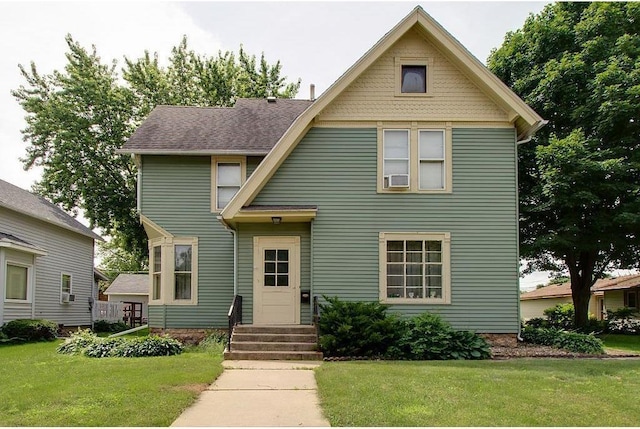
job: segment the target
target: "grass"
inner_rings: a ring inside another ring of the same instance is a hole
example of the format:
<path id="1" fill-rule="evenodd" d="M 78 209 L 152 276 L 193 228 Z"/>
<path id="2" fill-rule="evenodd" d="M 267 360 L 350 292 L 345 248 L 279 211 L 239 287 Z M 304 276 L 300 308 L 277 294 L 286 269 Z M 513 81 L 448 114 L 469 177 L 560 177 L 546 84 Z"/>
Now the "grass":
<path id="1" fill-rule="evenodd" d="M 610 334 L 604 334 L 599 337 L 603 340 L 606 348 L 627 351 L 636 352 L 640 353 L 640 335 L 632 335 Z"/>
<path id="2" fill-rule="evenodd" d="M 630 406 L 640 401 L 640 360 L 618 360 L 518 359 L 506 361 L 354 362 L 325 363 L 316 370 L 321 405 L 332 426 L 637 426 L 640 419 L 640 407 Z"/>
<path id="3" fill-rule="evenodd" d="M 0 346 L 0 426 L 169 426 L 177 416 L 195 400 L 201 391 L 222 372 L 221 353 L 209 353 L 193 348 L 178 356 L 134 358 L 109 358 L 97 359 L 57 354 L 55 350 L 59 342 Z"/>

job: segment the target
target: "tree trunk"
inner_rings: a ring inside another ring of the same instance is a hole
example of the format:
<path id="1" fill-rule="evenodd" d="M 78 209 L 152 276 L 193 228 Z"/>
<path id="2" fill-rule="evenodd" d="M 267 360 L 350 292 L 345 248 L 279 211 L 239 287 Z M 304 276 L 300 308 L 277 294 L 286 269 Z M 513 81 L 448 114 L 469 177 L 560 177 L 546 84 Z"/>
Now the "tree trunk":
<path id="1" fill-rule="evenodd" d="M 575 328 L 580 329 L 587 327 L 588 323 L 589 302 L 591 295 L 591 287 L 594 282 L 593 276 L 596 257 L 596 252 L 580 252 L 577 258 L 573 255 L 567 257 L 566 262 L 569 270 L 571 281 L 572 298 L 575 312 L 574 319 L 574 324 Z"/>

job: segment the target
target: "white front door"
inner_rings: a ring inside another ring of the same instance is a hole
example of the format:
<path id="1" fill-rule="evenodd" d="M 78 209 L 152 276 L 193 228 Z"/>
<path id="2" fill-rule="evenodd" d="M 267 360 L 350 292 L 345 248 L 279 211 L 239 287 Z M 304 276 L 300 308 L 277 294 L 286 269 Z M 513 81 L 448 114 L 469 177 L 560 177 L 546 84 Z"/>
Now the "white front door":
<path id="1" fill-rule="evenodd" d="M 288 237 L 254 237 L 254 282 L 253 323 L 266 325 L 277 324 L 300 324 L 299 296 L 300 290 L 300 237 L 296 236 Z"/>

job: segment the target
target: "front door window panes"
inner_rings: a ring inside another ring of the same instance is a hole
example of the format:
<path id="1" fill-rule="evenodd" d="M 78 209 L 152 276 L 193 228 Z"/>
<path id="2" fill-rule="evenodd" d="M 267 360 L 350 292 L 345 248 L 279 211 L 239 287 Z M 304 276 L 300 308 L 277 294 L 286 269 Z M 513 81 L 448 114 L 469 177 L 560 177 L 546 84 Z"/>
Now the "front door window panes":
<path id="1" fill-rule="evenodd" d="M 289 287 L 289 249 L 266 249 L 264 252 L 264 286 L 269 287 Z"/>

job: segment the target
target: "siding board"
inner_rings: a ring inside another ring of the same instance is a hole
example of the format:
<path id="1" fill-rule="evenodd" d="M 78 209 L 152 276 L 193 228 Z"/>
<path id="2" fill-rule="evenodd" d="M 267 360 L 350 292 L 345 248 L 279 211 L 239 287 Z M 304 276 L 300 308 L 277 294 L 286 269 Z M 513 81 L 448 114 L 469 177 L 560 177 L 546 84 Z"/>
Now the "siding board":
<path id="1" fill-rule="evenodd" d="M 315 295 L 338 295 L 345 299 L 371 301 L 379 300 L 378 263 L 378 233 L 398 231 L 443 231 L 451 233 L 451 262 L 452 300 L 450 305 L 393 305 L 391 309 L 411 316 L 428 310 L 442 314 L 455 328 L 500 333 L 515 333 L 518 328 L 517 197 L 516 193 L 515 131 L 511 129 L 453 128 L 453 194 L 376 194 L 377 142 L 377 129 L 312 128 L 254 200 L 252 204 L 301 204 L 318 206 L 318 214 L 314 223 L 313 280 Z"/>

